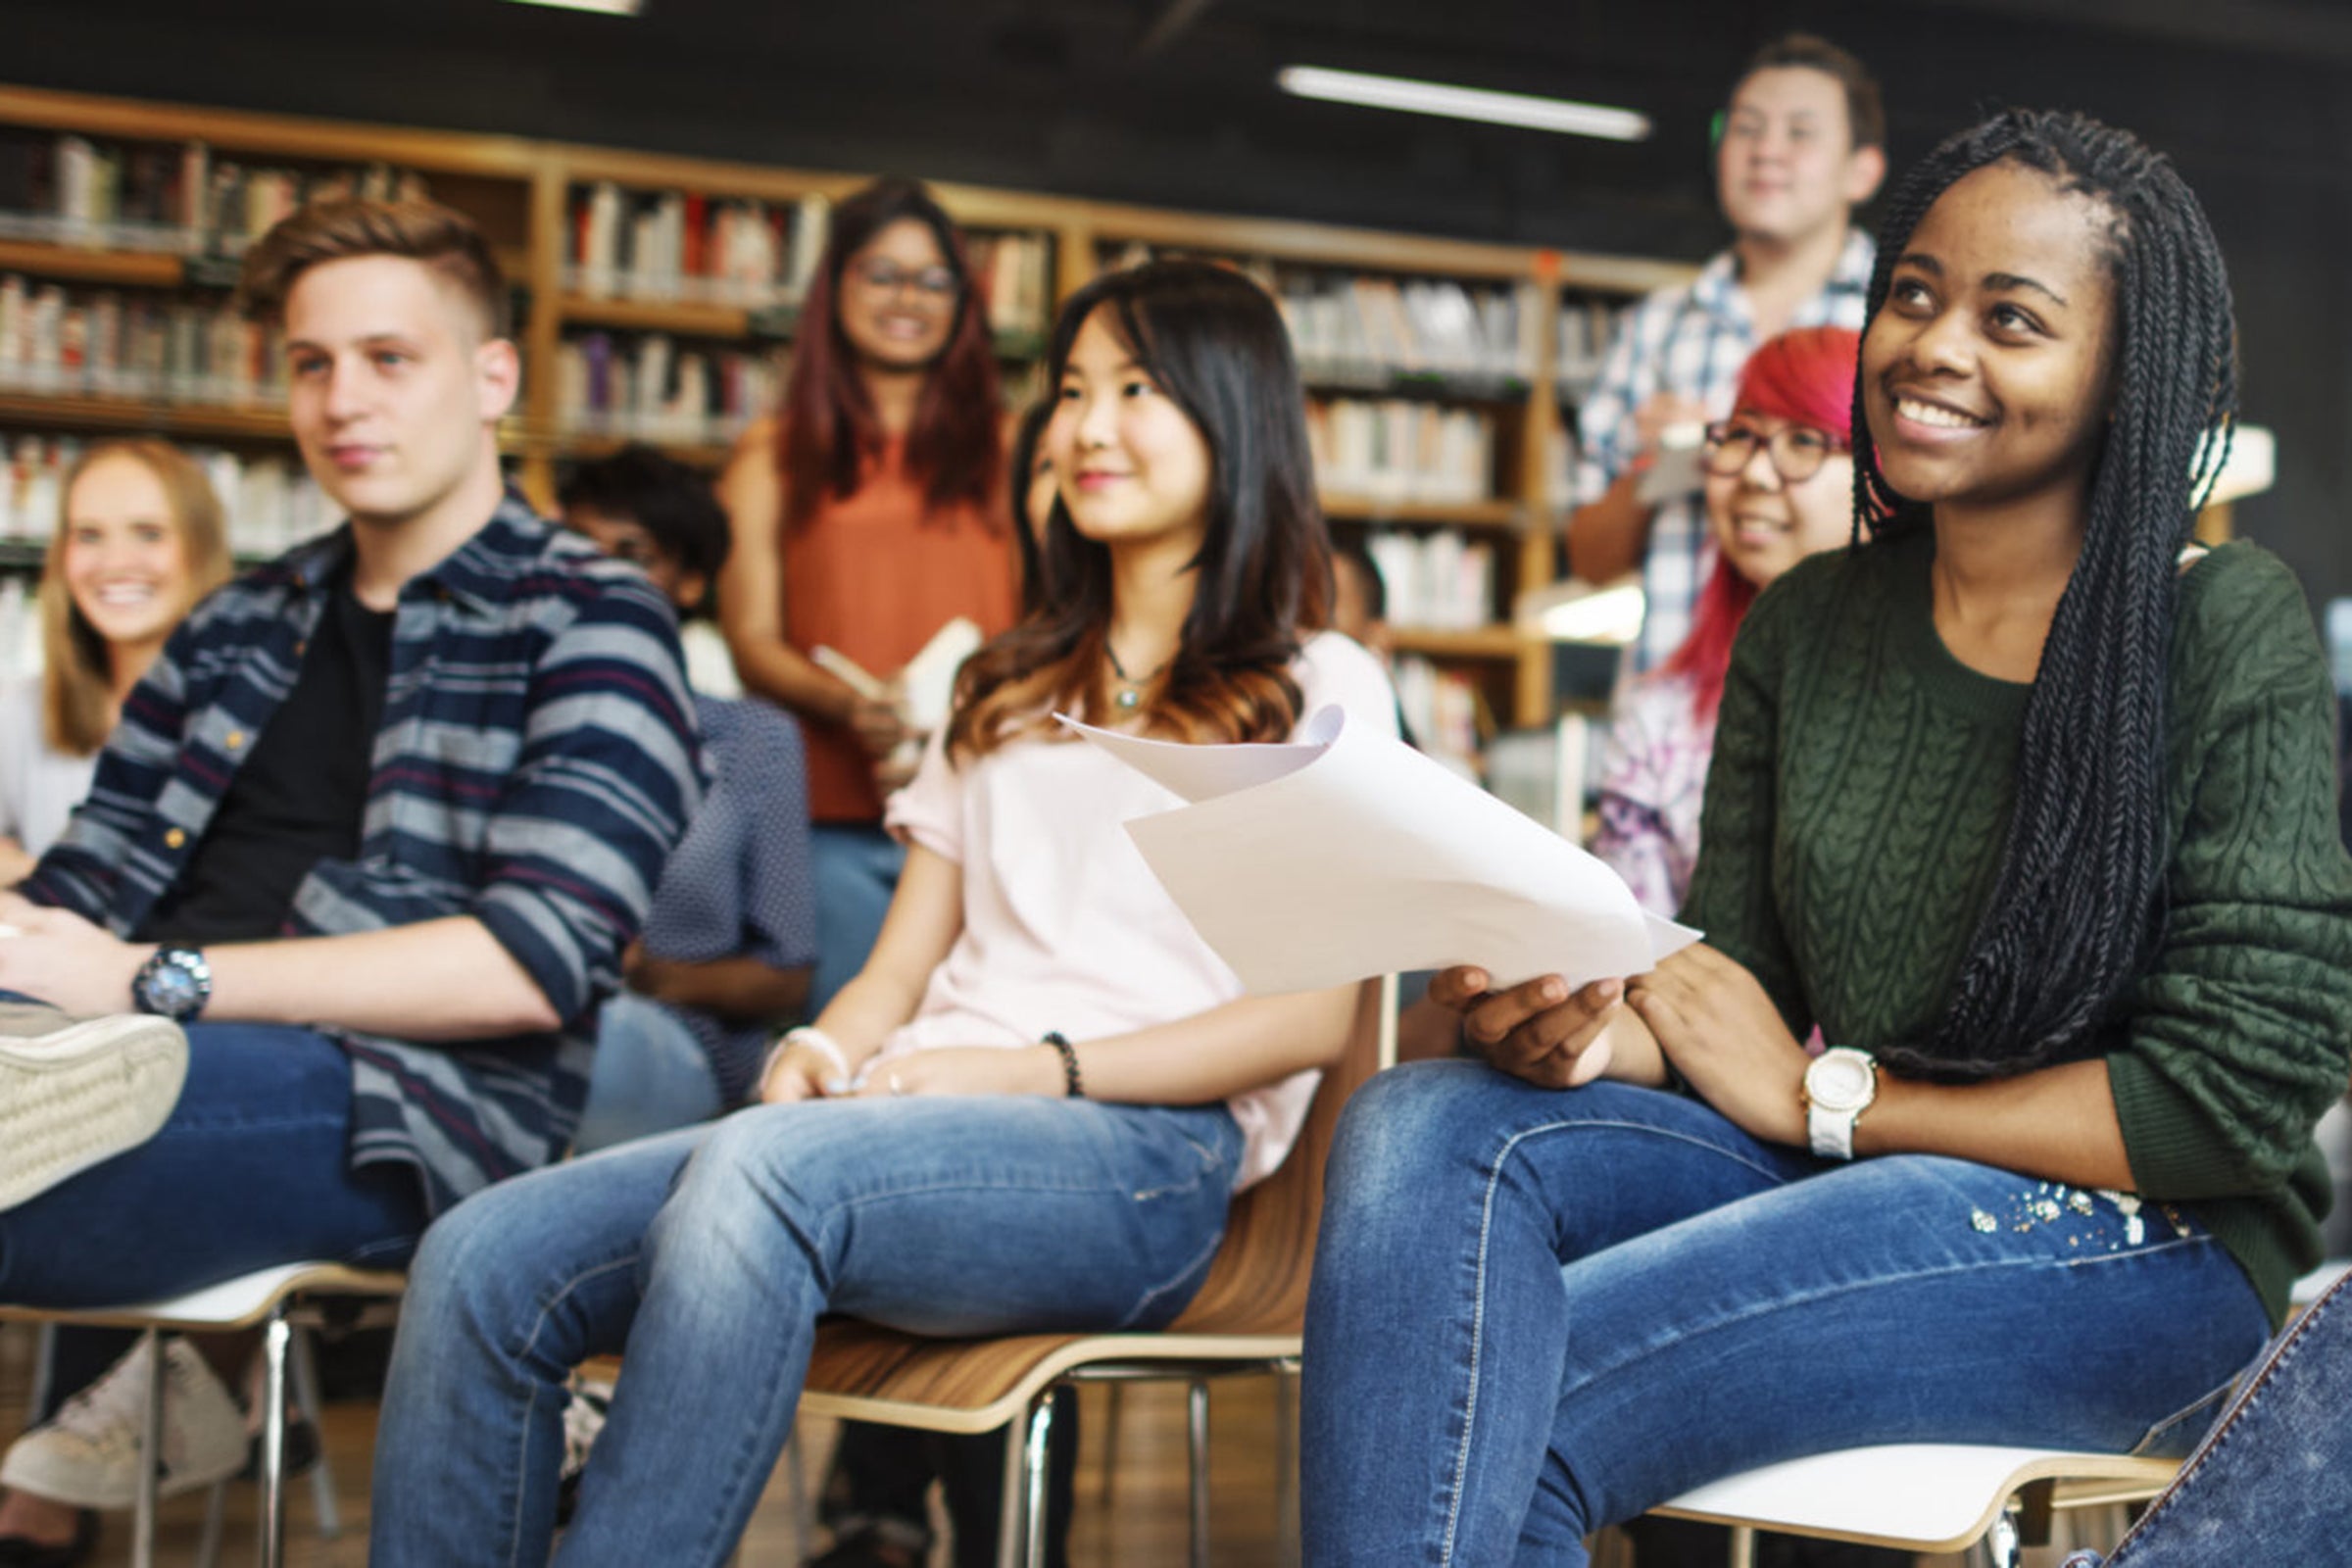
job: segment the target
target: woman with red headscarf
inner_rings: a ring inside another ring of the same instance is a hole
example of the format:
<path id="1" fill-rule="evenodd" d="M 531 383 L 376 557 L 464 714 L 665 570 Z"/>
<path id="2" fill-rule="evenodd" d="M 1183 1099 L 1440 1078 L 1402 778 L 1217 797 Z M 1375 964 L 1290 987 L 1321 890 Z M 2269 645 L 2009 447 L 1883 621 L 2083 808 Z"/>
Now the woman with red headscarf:
<path id="1" fill-rule="evenodd" d="M 1621 874 L 1644 907 L 1669 917 L 1679 908 L 1696 858 L 1701 798 L 1735 633 L 1756 594 L 1803 557 L 1847 543 L 1852 537 L 1851 410 L 1859 335 L 1850 329 L 1824 326 L 1788 331 L 1761 345 L 1745 366 L 1732 416 L 1708 428 L 1704 452 L 1705 505 L 1716 549 L 1716 565 L 1700 595 L 1690 633 L 1669 661 L 1627 691 L 1611 733 L 1599 789 L 1600 829 L 1592 851 Z"/>

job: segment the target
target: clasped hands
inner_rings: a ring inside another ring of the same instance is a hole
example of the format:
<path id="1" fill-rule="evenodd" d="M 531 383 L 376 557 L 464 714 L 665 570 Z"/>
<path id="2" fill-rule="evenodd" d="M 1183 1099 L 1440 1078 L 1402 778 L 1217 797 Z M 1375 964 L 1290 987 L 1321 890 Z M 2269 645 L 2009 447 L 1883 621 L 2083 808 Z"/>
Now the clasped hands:
<path id="1" fill-rule="evenodd" d="M 761 1102 L 772 1103 L 826 1099 L 1019 1094 L 1059 1097 L 1066 1091 L 1059 1054 L 1045 1045 L 1021 1048 L 955 1048 L 924 1050 L 867 1063 L 863 1081 L 856 1085 L 840 1078 L 832 1061 L 814 1048 L 797 1044 L 772 1058 L 759 1088 Z"/>
<path id="2" fill-rule="evenodd" d="M 1431 983 L 1430 999 L 1460 1015 L 1463 1045 L 1496 1068 L 1540 1087 L 1568 1090 L 1606 1076 L 1656 1086 L 1668 1062 L 1699 1097 L 1744 1130 L 1760 1138 L 1802 1147 L 1806 1136 L 1800 1091 L 1808 1056 L 1754 975 L 1737 961 L 1701 942 L 1671 956 L 1645 975 L 1596 980 L 1573 992 L 1556 973 L 1495 992 L 1486 971 L 1468 965 L 1442 970 Z"/>

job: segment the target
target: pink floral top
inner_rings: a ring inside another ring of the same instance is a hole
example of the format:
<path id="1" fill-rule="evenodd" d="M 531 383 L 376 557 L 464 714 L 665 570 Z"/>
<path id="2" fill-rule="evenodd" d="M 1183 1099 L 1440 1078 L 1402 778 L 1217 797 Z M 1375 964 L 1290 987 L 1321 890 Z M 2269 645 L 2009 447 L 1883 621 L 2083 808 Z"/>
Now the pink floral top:
<path id="1" fill-rule="evenodd" d="M 1715 725 L 1695 716 L 1691 684 L 1682 675 L 1654 674 L 1638 679 L 1623 693 L 1609 736 L 1598 792 L 1599 828 L 1592 852 L 1623 876 L 1642 907 L 1670 918 L 1680 909 L 1697 854 L 1704 783 L 1715 738 Z"/>

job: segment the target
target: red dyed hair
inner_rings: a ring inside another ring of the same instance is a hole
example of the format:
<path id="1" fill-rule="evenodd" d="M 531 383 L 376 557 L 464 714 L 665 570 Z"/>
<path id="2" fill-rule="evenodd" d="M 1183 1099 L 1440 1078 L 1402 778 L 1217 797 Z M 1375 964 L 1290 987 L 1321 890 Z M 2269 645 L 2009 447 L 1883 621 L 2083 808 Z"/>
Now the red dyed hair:
<path id="1" fill-rule="evenodd" d="M 930 367 L 906 438 L 903 461 L 935 512 L 968 501 L 992 530 L 1004 526 L 998 504 L 1002 466 L 999 377 L 985 299 L 975 282 L 958 235 L 945 213 L 921 183 L 886 177 L 844 200 L 834 211 L 827 248 L 807 292 L 779 422 L 778 462 L 786 492 L 786 527 L 803 526 L 826 502 L 854 494 L 864 481 L 866 465 L 880 456 L 886 439 L 837 317 L 837 298 L 848 260 L 891 223 L 909 219 L 926 224 L 961 287 L 948 343 Z"/>
<path id="2" fill-rule="evenodd" d="M 1850 450 L 1852 414 L 1860 337 L 1848 328 L 1819 326 L 1788 330 L 1756 349 L 1743 369 L 1734 410 L 1782 418 L 1831 435 L 1841 450 Z M 1665 673 L 1687 677 L 1693 686 L 1693 710 L 1702 721 L 1712 721 L 1718 710 L 1737 631 L 1759 589 L 1736 571 L 1727 556 L 1718 553 L 1715 567 L 1699 594 L 1690 634 L 1661 667 Z"/>

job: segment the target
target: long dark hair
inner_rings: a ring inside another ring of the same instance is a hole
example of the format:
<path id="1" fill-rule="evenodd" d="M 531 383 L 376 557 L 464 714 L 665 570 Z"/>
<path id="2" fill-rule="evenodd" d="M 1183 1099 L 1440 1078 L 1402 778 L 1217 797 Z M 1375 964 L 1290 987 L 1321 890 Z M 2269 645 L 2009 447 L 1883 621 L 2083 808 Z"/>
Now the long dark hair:
<path id="1" fill-rule="evenodd" d="M 1079 291 L 1063 308 L 1053 339 L 1048 385 L 1058 388 L 1080 327 L 1099 311 L 1135 360 L 1198 428 L 1212 457 L 1206 532 L 1192 563 L 1197 584 L 1179 649 L 1144 714 L 1152 730 L 1186 741 L 1262 741 L 1283 739 L 1297 721 L 1303 697 L 1288 671 L 1303 632 L 1326 624 L 1333 591 L 1328 529 L 1317 503 L 1298 374 L 1279 312 L 1265 292 L 1234 270 L 1177 260 L 1107 273 Z M 1057 497 L 1043 545 L 1041 595 L 1029 617 L 969 660 L 960 671 L 949 744 L 958 757 L 975 755 L 1049 723 L 1048 709 L 1067 706 L 1099 717 L 1111 711 L 1105 640 L 1113 600 L 1109 550 L 1080 535 Z"/>
<path id="2" fill-rule="evenodd" d="M 1867 306 L 1874 321 L 1888 294 L 1892 268 L 1935 200 L 1963 174 L 2002 161 L 2038 171 L 2108 209 L 2107 254 L 2116 301 L 2109 418 L 2090 492 L 2082 552 L 2056 610 L 2024 716 L 2013 808 L 1999 875 L 1935 1033 L 1885 1053 L 1899 1065 L 1968 1077 L 1995 1076 L 2096 1054 L 2103 1011 L 2151 956 L 2164 922 L 2166 694 L 2177 592 L 2177 563 L 2227 455 L 2237 391 L 2232 306 L 2222 255 L 2197 200 L 2167 160 L 2128 133 L 2075 113 L 2008 111 L 1947 140 L 1908 174 L 1887 212 Z M 1885 479 L 1856 386 L 1856 516 L 1878 538 L 1929 526 L 1932 511 L 1897 494 Z"/>
<path id="3" fill-rule="evenodd" d="M 844 200 L 833 211 L 828 243 L 803 303 L 802 323 L 783 398 L 778 459 L 785 482 L 787 526 L 800 526 L 827 502 L 853 494 L 863 480 L 865 464 L 881 452 L 885 437 L 838 318 L 838 297 L 847 261 L 892 223 L 910 219 L 927 226 L 958 285 L 956 316 L 944 348 L 930 368 L 906 439 L 904 462 L 934 511 L 972 502 L 994 527 L 1000 469 L 999 377 L 984 301 L 977 292 L 959 238 L 950 220 L 924 186 L 912 180 L 885 177 Z"/>

